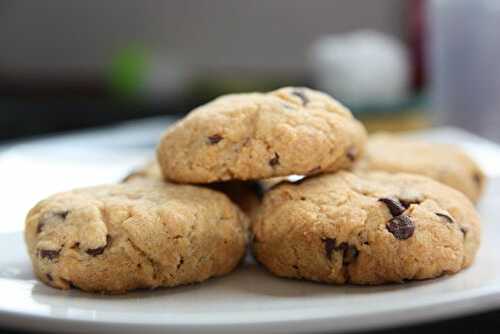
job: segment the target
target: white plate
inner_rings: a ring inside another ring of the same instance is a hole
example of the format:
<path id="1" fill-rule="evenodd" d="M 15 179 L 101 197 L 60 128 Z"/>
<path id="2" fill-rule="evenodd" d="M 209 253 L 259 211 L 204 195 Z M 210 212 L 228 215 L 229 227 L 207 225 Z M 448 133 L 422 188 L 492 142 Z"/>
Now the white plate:
<path id="1" fill-rule="evenodd" d="M 496 221 L 500 192 L 500 179 L 492 173 L 488 191 L 479 207 L 483 223 L 483 242 L 476 261 L 472 267 L 454 276 L 400 285 L 389 285 L 378 287 L 332 286 L 272 277 L 249 258 L 235 273 L 200 284 L 178 288 L 136 292 L 121 296 L 105 296 L 88 294 L 77 291 L 60 291 L 48 287 L 34 280 L 22 238 L 23 219 L 26 211 L 41 196 L 70 187 L 116 180 L 150 153 L 149 149 L 107 147 L 104 140 L 88 144 L 85 138 L 96 138 L 100 133 L 93 133 L 28 144 L 11 148 L 0 155 L 0 197 L 3 220 L 0 225 L 0 326 L 27 330 L 67 332 L 164 333 L 280 333 L 334 332 L 391 326 L 472 313 L 500 306 L 500 224 Z M 454 129 L 441 129 L 419 134 L 433 140 L 452 141 L 462 145 L 492 172 L 499 170 L 500 149 L 493 144 Z M 157 133 L 148 129 L 149 138 L 156 140 Z"/>

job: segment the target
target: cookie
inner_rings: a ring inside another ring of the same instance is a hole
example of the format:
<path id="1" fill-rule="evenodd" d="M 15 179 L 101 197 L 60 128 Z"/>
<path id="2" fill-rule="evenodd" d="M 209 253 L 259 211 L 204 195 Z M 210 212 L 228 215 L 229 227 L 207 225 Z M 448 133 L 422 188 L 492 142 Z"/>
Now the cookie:
<path id="1" fill-rule="evenodd" d="M 140 288 L 170 287 L 203 281 L 211 277 L 227 274 L 235 268 L 245 253 L 248 222 L 246 216 L 222 193 L 202 187 L 179 185 L 144 179 L 122 184 L 93 187 L 57 194 L 42 201 L 30 210 L 26 220 L 25 237 L 34 272 L 41 281 L 55 288 L 66 289 L 73 287 L 86 291 L 108 293 L 121 293 Z"/>
<path id="2" fill-rule="evenodd" d="M 253 251 L 257 260 L 276 276 L 305 279 L 334 284 L 352 283 L 368 285 L 426 279 L 458 272 L 472 263 L 480 243 L 480 225 L 478 216 L 471 202 L 461 193 L 429 178 L 418 175 L 376 172 L 359 175 L 344 171 L 333 174 L 327 174 L 309 178 L 297 183 L 282 183 L 269 190 L 264 196 L 263 203 L 253 224 Z"/>
<path id="3" fill-rule="evenodd" d="M 430 143 L 388 134 L 377 134 L 369 137 L 366 152 L 354 168 L 358 171 L 376 171 L 414 173 L 430 177 L 462 192 L 473 202 L 477 202 L 484 189 L 486 179 L 484 174 L 478 165 L 464 152 L 458 147 L 446 144 Z"/>
<path id="4" fill-rule="evenodd" d="M 259 182 L 245 181 L 229 181 L 227 182 L 223 182 L 207 184 L 209 188 L 222 192 L 228 196 L 234 203 L 238 205 L 243 212 L 250 216 L 252 215 L 260 204 L 260 201 L 262 193 L 262 188 Z M 135 170 L 124 178 L 122 182 L 130 182 L 139 179 L 147 178 L 161 181 L 163 178 L 159 165 L 155 160 L 154 160 L 147 163 L 143 166 Z"/>
<path id="5" fill-rule="evenodd" d="M 140 167 L 135 169 L 131 172 L 124 178 L 123 178 L 122 182 L 128 182 L 133 180 L 138 179 L 146 178 L 159 181 L 163 181 L 163 178 L 161 170 L 156 160 L 150 160 Z"/>
<path id="6" fill-rule="evenodd" d="M 196 183 L 207 183 L 231 180 L 253 180 L 293 174 L 308 175 L 348 168 L 361 156 L 366 138 L 365 128 L 351 114 L 349 110 L 328 95 L 305 88 L 293 88 L 289 87 L 266 93 L 254 93 L 226 95 L 196 109 L 183 119 L 168 129 L 162 138 L 157 148 L 157 155 L 164 177 L 175 182 Z"/>

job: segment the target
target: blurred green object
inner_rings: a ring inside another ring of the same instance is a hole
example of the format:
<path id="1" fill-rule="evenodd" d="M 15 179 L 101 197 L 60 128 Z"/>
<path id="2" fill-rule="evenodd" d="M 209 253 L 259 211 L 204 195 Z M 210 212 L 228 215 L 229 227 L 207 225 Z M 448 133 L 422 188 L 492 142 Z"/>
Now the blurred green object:
<path id="1" fill-rule="evenodd" d="M 150 53 L 145 47 L 137 46 L 130 46 L 118 52 L 110 64 L 109 77 L 109 83 L 111 92 L 119 98 L 135 98 L 139 97 L 145 86 L 147 72 L 150 66 Z"/>

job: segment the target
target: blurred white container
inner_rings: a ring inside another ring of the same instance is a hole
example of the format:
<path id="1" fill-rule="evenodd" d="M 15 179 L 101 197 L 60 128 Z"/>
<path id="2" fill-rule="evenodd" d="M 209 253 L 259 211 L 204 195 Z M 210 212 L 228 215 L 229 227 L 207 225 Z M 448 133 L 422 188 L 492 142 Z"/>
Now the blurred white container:
<path id="1" fill-rule="evenodd" d="M 438 123 L 455 125 L 483 135 L 495 140 L 500 140 L 500 1 L 492 0 L 431 0 L 428 4 L 427 10 L 428 24 L 428 57 L 431 99 L 433 108 Z"/>
<path id="2" fill-rule="evenodd" d="M 309 65 L 313 72 L 315 84 L 321 89 L 331 94 L 343 102 L 351 106 L 384 105 L 390 105 L 399 102 L 407 97 L 409 84 L 409 63 L 407 51 L 403 44 L 396 39 L 376 31 L 365 30 L 345 34 L 325 36 L 316 41 L 312 46 L 309 59 Z"/>

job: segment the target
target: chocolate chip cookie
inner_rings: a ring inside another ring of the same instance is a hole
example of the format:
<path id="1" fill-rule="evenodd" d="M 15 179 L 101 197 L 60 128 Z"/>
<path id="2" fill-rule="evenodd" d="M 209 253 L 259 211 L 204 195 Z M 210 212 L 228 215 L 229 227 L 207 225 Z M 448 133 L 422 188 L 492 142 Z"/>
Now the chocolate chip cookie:
<path id="1" fill-rule="evenodd" d="M 473 202 L 477 202 L 484 188 L 486 178 L 479 166 L 464 152 L 458 147 L 451 145 L 424 142 L 419 140 L 404 138 L 399 136 L 386 134 L 377 134 L 369 137 L 366 152 L 363 157 L 356 165 L 355 170 L 360 171 L 372 170 L 377 171 L 413 173 L 428 176 L 462 192 Z"/>
<path id="2" fill-rule="evenodd" d="M 334 171 L 349 167 L 361 156 L 366 138 L 365 129 L 351 114 L 349 110 L 328 95 L 310 89 L 289 87 L 266 93 L 233 94 L 220 97 L 209 103 L 194 110 L 187 116 L 167 130 L 161 140 L 157 149 L 157 155 L 164 177 L 175 182 L 198 183 L 206 183 L 231 180 L 252 180 L 294 174 L 308 175 Z"/>
<path id="3" fill-rule="evenodd" d="M 159 181 L 143 179 L 117 185 L 108 185 L 76 190 L 54 195 L 40 202 L 30 210 L 26 220 L 25 237 L 35 274 L 45 283 L 53 287 L 64 289 L 74 287 L 87 291 L 109 293 L 120 293 L 139 288 L 169 287 L 203 281 L 211 277 L 223 275 L 233 270 L 245 254 L 248 222 L 246 216 L 222 193 L 202 187 L 166 183 Z"/>
<path id="4" fill-rule="evenodd" d="M 209 188 L 222 192 L 228 196 L 234 203 L 238 205 L 243 212 L 250 216 L 254 213 L 259 205 L 262 194 L 262 188 L 260 182 L 246 181 L 236 181 L 222 182 L 207 184 Z M 147 178 L 160 181 L 163 180 L 159 164 L 154 160 L 147 163 L 142 167 L 135 170 L 124 178 L 122 182 L 131 182 L 137 179 Z"/>
<path id="5" fill-rule="evenodd" d="M 335 284 L 351 283 L 369 285 L 431 278 L 458 272 L 472 263 L 480 243 L 480 225 L 478 215 L 470 201 L 460 192 L 424 176 L 405 174 L 374 172 L 357 175 L 349 172 L 341 171 L 335 174 L 327 174 L 309 178 L 297 183 L 283 183 L 274 187 L 264 195 L 263 204 L 253 224 L 253 249 L 256 259 L 277 276 L 305 279 Z"/>

